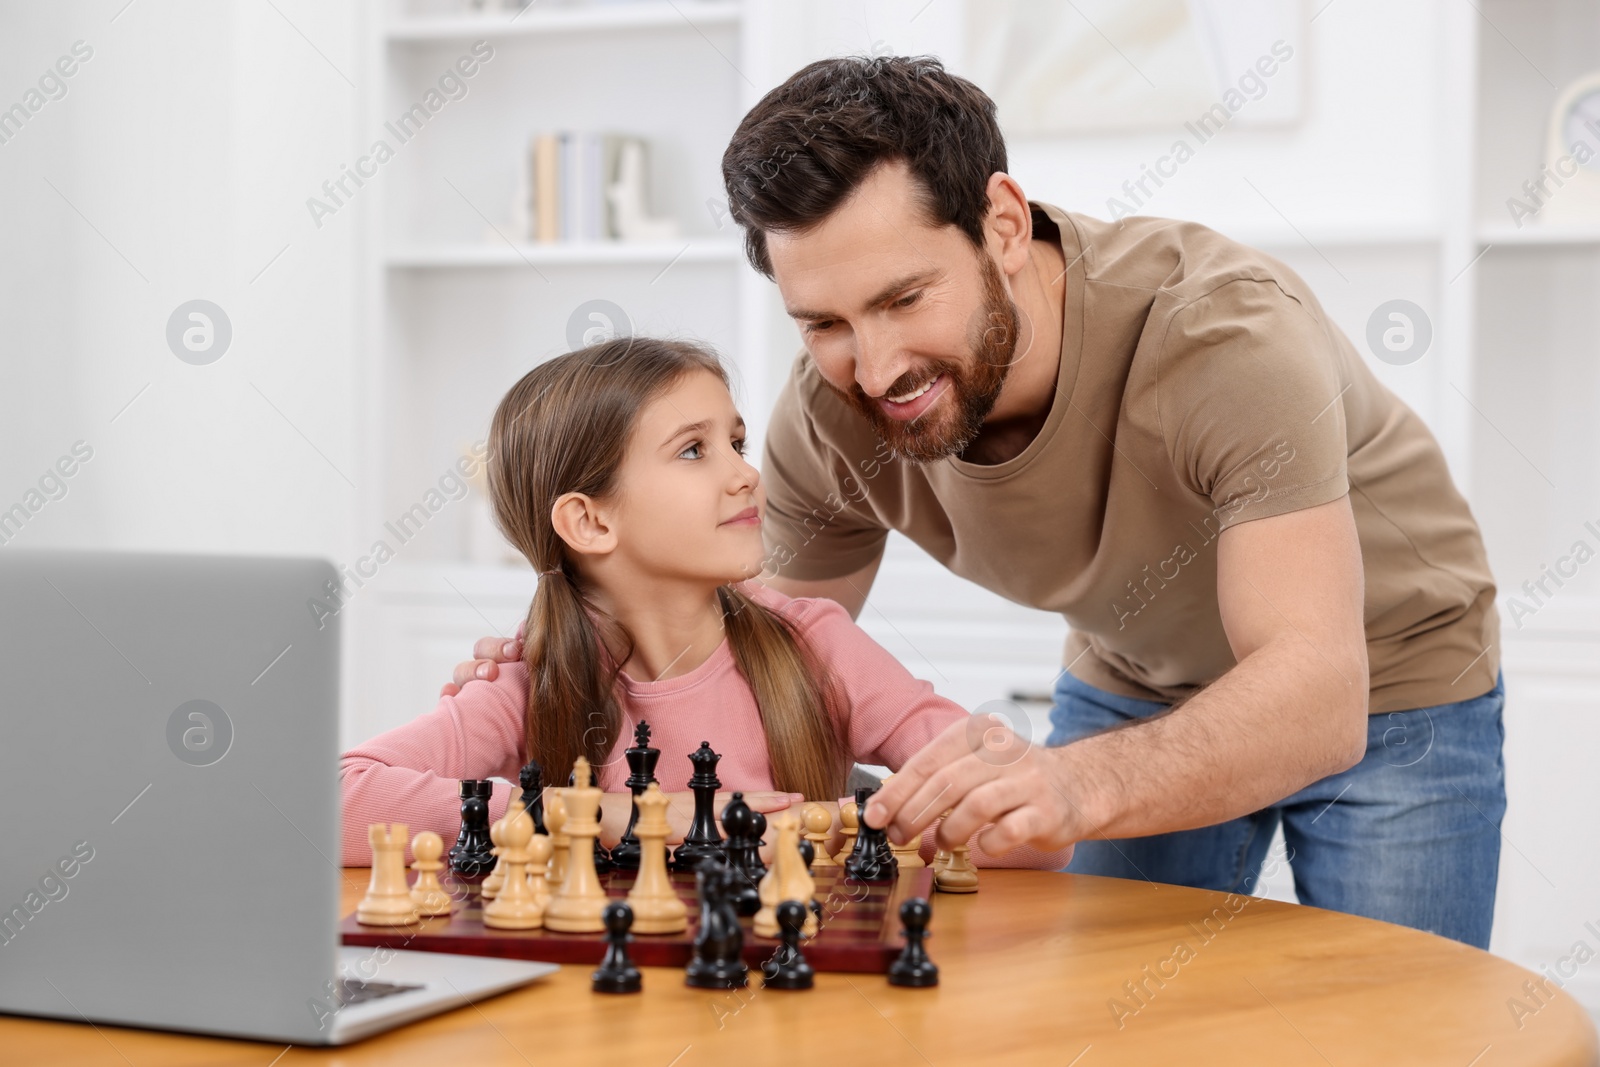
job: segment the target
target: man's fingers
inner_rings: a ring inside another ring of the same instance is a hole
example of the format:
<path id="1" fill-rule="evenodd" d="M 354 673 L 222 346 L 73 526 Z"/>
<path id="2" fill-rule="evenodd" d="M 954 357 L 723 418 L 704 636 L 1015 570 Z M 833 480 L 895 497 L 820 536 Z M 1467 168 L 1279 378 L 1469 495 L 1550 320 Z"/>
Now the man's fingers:
<path id="1" fill-rule="evenodd" d="M 495 680 L 498 675 L 498 668 L 493 660 L 479 660 L 461 662 L 454 668 L 453 681 L 456 686 L 462 686 L 473 680 Z"/>
<path id="2" fill-rule="evenodd" d="M 985 781 L 972 783 L 958 803 L 944 806 L 951 812 L 943 820 L 938 833 L 939 844 L 944 847 L 966 843 L 986 824 L 997 823 L 1012 809 L 1027 803 L 1029 796 L 1027 789 L 1013 777 L 1002 777 Z"/>
<path id="3" fill-rule="evenodd" d="M 869 800 L 864 817 L 873 826 L 893 827 L 909 832 L 910 823 L 902 821 L 901 815 L 912 799 L 920 795 L 930 777 L 971 751 L 967 736 L 970 728 L 966 722 L 957 722 L 948 727 L 908 760 Z M 920 805 L 910 805 L 914 812 L 920 810 Z M 936 817 L 942 807 L 933 813 Z"/>
<path id="4" fill-rule="evenodd" d="M 1034 804 L 1025 804 L 1007 812 L 995 825 L 984 831 L 977 838 L 978 845 L 991 857 L 998 857 L 1025 844 L 1041 841 L 1050 835 L 1044 824 L 1044 813 Z"/>
<path id="5" fill-rule="evenodd" d="M 474 646 L 474 657 L 479 660 L 489 660 L 501 662 L 514 662 L 520 659 L 522 650 L 520 639 L 508 640 L 498 637 L 485 637 L 478 640 Z"/>

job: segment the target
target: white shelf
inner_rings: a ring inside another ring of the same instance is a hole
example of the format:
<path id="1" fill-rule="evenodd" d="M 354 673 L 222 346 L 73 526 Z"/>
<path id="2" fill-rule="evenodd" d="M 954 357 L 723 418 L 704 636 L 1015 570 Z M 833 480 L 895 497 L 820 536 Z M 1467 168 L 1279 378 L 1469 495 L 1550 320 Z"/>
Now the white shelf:
<path id="1" fill-rule="evenodd" d="M 402 248 L 391 251 L 385 259 L 390 268 L 416 269 L 538 266 L 543 265 L 606 265 L 694 263 L 737 263 L 742 255 L 742 247 L 738 242 L 720 239 L 686 237 L 668 241 L 652 242 L 596 242 L 456 244 Z"/>
<path id="2" fill-rule="evenodd" d="M 641 29 L 689 28 L 736 24 L 742 16 L 742 3 L 725 0 L 645 0 L 630 3 L 575 5 L 565 9 L 540 9 L 531 6 L 513 17 L 496 14 L 401 19 L 391 23 L 385 33 L 391 43 L 427 43 L 481 38 Z"/>
<path id="3" fill-rule="evenodd" d="M 1570 246 L 1600 243 L 1600 223 L 1590 224 L 1545 224 L 1531 223 L 1520 228 L 1510 223 L 1479 225 L 1477 236 L 1479 245 L 1527 246 Z"/>

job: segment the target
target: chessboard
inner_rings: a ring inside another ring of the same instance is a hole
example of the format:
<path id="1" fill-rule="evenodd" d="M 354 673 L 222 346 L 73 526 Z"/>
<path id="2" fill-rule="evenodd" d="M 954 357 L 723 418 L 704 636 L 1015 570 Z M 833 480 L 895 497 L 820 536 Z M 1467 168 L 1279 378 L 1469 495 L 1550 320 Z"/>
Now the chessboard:
<path id="1" fill-rule="evenodd" d="M 898 915 L 901 902 L 913 897 L 933 899 L 933 871 L 923 867 L 900 871 L 893 882 L 862 882 L 844 879 L 842 867 L 814 867 L 815 899 L 821 908 L 818 934 L 802 944 L 806 959 L 819 972 L 885 973 L 905 944 Z M 440 880 L 455 902 L 450 916 L 424 919 L 407 927 L 362 926 L 352 914 L 341 925 L 342 944 L 356 947 L 381 947 L 588 965 L 599 964 L 605 951 L 605 933 L 566 934 L 542 929 L 518 931 L 489 928 L 482 923 L 483 901 L 476 882 L 444 873 Z M 634 934 L 628 950 L 636 965 L 682 967 L 691 959 L 700 908 L 693 874 L 670 872 L 673 887 L 688 906 L 688 930 L 674 934 Z M 755 936 L 751 919 L 743 918 L 743 959 L 756 969 L 780 947 L 779 939 Z M 600 877 L 609 897 L 622 899 L 633 885 L 635 871 L 613 871 Z"/>

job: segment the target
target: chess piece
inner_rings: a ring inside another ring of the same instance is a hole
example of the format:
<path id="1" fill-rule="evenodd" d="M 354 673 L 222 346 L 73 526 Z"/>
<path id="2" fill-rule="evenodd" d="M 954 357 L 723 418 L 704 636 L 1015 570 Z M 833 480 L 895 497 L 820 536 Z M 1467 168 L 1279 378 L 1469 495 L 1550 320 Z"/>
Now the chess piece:
<path id="1" fill-rule="evenodd" d="M 607 898 L 598 876 L 591 842 L 599 834 L 600 824 L 597 818 L 602 792 L 593 785 L 569 786 L 564 797 L 566 813 L 564 832 L 570 839 L 566 875 L 551 901 L 544 918 L 545 928 L 560 932 L 597 932 L 605 928 L 601 916 Z M 579 756 L 575 764 L 574 781 L 590 782 L 590 766 L 586 758 Z M 552 815 L 547 808 L 547 821 Z"/>
<path id="2" fill-rule="evenodd" d="M 722 829 L 728 836 L 722 846 L 722 860 L 735 875 L 733 880 L 734 906 L 738 916 L 747 917 L 754 916 L 762 906 L 757 884 L 767 871 L 759 856 L 760 839 L 756 836 L 757 818 L 764 824 L 764 817 L 753 811 L 744 800 L 742 792 L 735 791 L 722 812 Z"/>
<path id="3" fill-rule="evenodd" d="M 618 844 L 611 852 L 612 863 L 618 870 L 638 870 L 640 866 L 640 843 L 635 831 L 640 817 L 638 799 L 655 779 L 655 768 L 660 756 L 660 751 L 649 746 L 650 726 L 642 719 L 635 728 L 635 745 L 624 752 L 631 773 L 627 781 L 633 800 L 632 809 L 627 827 Z"/>
<path id="4" fill-rule="evenodd" d="M 811 989 L 814 985 L 814 970 L 802 954 L 800 947 L 802 929 L 810 915 L 808 909 L 797 900 L 785 900 L 776 907 L 776 920 L 781 931 L 782 947 L 763 966 L 765 976 L 764 989 L 797 990 Z"/>
<path id="5" fill-rule="evenodd" d="M 403 862 L 407 830 L 403 822 L 390 825 L 375 823 L 369 826 L 369 841 L 372 851 L 372 866 L 368 891 L 358 905 L 356 916 L 360 924 L 377 926 L 403 926 L 419 922 L 418 910 L 410 894 Z"/>
<path id="6" fill-rule="evenodd" d="M 545 805 L 545 815 L 552 847 L 552 851 L 546 873 L 547 883 L 552 894 L 559 888 L 565 879 L 570 854 L 570 839 L 564 831 L 566 817 L 565 790 L 551 790 Z"/>
<path id="7" fill-rule="evenodd" d="M 667 871 L 665 838 L 669 832 L 666 809 L 670 802 L 657 783 L 651 782 L 637 802 L 641 815 L 636 829 L 640 850 L 640 866 L 634 885 L 628 895 L 628 902 L 634 913 L 634 928 L 641 934 L 666 934 L 687 930 L 687 907 L 673 888 Z"/>
<path id="8" fill-rule="evenodd" d="M 845 878 L 866 882 L 891 881 L 897 876 L 897 862 L 888 844 L 887 835 L 883 829 L 873 827 L 858 815 L 859 827 L 854 848 L 844 864 Z M 855 803 L 857 812 L 864 812 L 868 799 L 876 788 L 863 786 L 857 789 Z"/>
<path id="9" fill-rule="evenodd" d="M 889 842 L 891 853 L 896 861 L 899 870 L 915 869 L 927 866 L 920 855 L 921 839 L 919 834 L 911 840 L 903 844 L 897 844 Z M 882 780 L 885 784 L 892 779 L 893 774 Z"/>
<path id="10" fill-rule="evenodd" d="M 612 868 L 609 851 L 602 844 L 597 834 L 592 843 L 592 850 L 594 865 L 596 872 L 601 875 L 608 873 Z M 590 766 L 588 785 L 595 788 L 599 787 L 598 773 Z M 569 787 L 576 784 L 576 770 L 569 778 Z"/>
<path id="11" fill-rule="evenodd" d="M 461 825 L 457 840 L 449 854 L 451 871 L 468 879 L 488 874 L 495 862 L 490 834 L 489 803 L 492 793 L 492 783 L 487 780 L 466 779 L 460 782 L 461 812 Z"/>
<path id="12" fill-rule="evenodd" d="M 602 914 L 602 921 L 606 930 L 607 948 L 599 968 L 591 974 L 593 992 L 616 994 L 640 992 L 642 986 L 641 973 L 629 957 L 626 946 L 632 939 L 628 931 L 634 920 L 631 908 L 624 902 L 614 901 L 605 905 Z"/>
<path id="13" fill-rule="evenodd" d="M 530 861 L 527 870 L 529 884 L 542 913 L 547 909 L 553 894 L 548 878 L 548 867 L 553 849 L 550 836 L 536 833 L 529 844 Z"/>
<path id="14" fill-rule="evenodd" d="M 732 903 L 734 872 L 714 856 L 701 861 L 696 873 L 701 908 L 699 925 L 694 942 L 693 956 L 686 968 L 685 983 L 694 988 L 725 989 L 744 988 L 748 983 L 748 966 L 742 961 L 743 933 Z"/>
<path id="15" fill-rule="evenodd" d="M 485 928 L 519 930 L 538 929 L 543 923 L 543 910 L 528 879 L 528 865 L 533 861 L 529 847 L 533 836 L 532 818 L 520 804 L 513 804 L 509 809 L 510 813 L 500 824 L 501 854 L 505 864 L 504 880 L 499 893 L 483 908 L 482 919 Z"/>
<path id="16" fill-rule="evenodd" d="M 536 835 L 548 835 L 549 832 L 544 822 L 544 807 L 542 773 L 542 766 L 537 761 L 530 761 L 521 768 L 519 775 L 522 802 L 534 821 L 534 831 Z"/>
<path id="17" fill-rule="evenodd" d="M 452 899 L 444 890 L 436 874 L 444 865 L 440 858 L 443 852 L 443 842 L 439 835 L 431 831 L 421 831 L 413 838 L 411 847 L 415 858 L 412 867 L 419 874 L 409 893 L 420 917 L 449 916 L 452 910 Z"/>
<path id="18" fill-rule="evenodd" d="M 979 880 L 977 871 L 970 858 L 970 848 L 966 845 L 959 845 L 943 853 L 947 858 L 944 866 L 940 868 L 936 863 L 934 873 L 934 886 L 937 891 L 948 893 L 974 893 L 978 891 Z"/>
<path id="19" fill-rule="evenodd" d="M 920 898 L 911 898 L 902 903 L 899 910 L 906 945 L 888 971 L 889 984 L 902 987 L 917 988 L 931 987 L 938 985 L 938 968 L 928 956 L 924 944 L 928 934 L 927 928 L 931 915 L 931 909 L 927 900 Z"/>
<path id="20" fill-rule="evenodd" d="M 712 750 L 708 741 L 703 743 L 689 758 L 695 769 L 689 781 L 689 786 L 694 795 L 694 812 L 690 828 L 684 840 L 673 853 L 671 865 L 673 869 L 683 871 L 697 871 L 701 861 L 708 858 L 721 859 L 722 838 L 717 828 L 714 808 L 715 794 L 722 784 L 715 774 L 720 755 Z"/>
<path id="21" fill-rule="evenodd" d="M 731 866 L 745 873 L 752 882 L 758 882 L 767 872 L 765 864 L 760 858 L 759 849 L 764 842 L 761 837 L 766 827 L 766 816 L 749 808 L 741 792 L 735 791 L 722 812 L 722 829 L 728 835 L 723 847 L 725 861 Z"/>
<path id="22" fill-rule="evenodd" d="M 803 862 L 809 872 L 815 860 L 816 850 L 812 841 L 802 838 L 798 844 L 799 852 Z"/>
<path id="23" fill-rule="evenodd" d="M 814 846 L 814 857 L 807 866 L 821 867 L 838 866 L 837 862 L 827 853 L 826 845 L 832 826 L 832 817 L 826 808 L 820 804 L 807 803 L 803 810 L 804 840 Z"/>
<path id="24" fill-rule="evenodd" d="M 498 893 L 504 882 L 506 864 L 502 840 L 505 817 L 491 825 L 490 834 L 493 847 L 490 852 L 497 857 L 496 865 L 480 886 L 481 896 L 486 900 L 492 900 Z M 508 807 L 507 816 L 511 813 L 512 808 Z"/>
<path id="25" fill-rule="evenodd" d="M 834 854 L 835 864 L 842 866 L 852 853 L 859 830 L 859 813 L 855 800 L 849 800 L 840 805 L 840 812 L 843 840 L 840 850 Z"/>
<path id="26" fill-rule="evenodd" d="M 780 929 L 776 914 L 778 906 L 784 901 L 798 901 L 805 905 L 815 896 L 815 882 L 803 864 L 799 849 L 799 819 L 793 811 L 785 811 L 775 817 L 774 822 L 777 832 L 773 866 L 761 881 L 759 888 L 760 910 L 755 914 L 753 929 L 756 935 L 763 937 L 777 937 Z M 818 926 L 815 916 L 807 914 L 802 933 L 807 937 L 815 936 Z"/>

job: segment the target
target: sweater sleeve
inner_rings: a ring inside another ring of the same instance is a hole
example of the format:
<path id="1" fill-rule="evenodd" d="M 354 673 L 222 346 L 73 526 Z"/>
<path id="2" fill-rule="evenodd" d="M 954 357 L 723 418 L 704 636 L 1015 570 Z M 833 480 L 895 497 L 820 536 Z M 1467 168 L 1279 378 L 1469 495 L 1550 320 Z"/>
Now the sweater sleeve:
<path id="1" fill-rule="evenodd" d="M 349 866 L 369 866 L 372 858 L 366 830 L 371 823 L 405 822 L 410 837 L 425 829 L 439 833 L 449 847 L 460 827 L 459 779 L 498 777 L 514 779 L 521 762 L 527 694 L 527 669 L 522 663 L 503 665 L 496 681 L 472 680 L 455 696 L 441 697 L 435 709 L 350 749 L 341 756 L 342 864 Z M 503 816 L 511 793 L 508 786 L 496 785 L 490 803 L 491 820 Z"/>
<path id="2" fill-rule="evenodd" d="M 857 762 L 886 766 L 897 772 L 908 759 L 953 723 L 966 720 L 970 713 L 958 704 L 936 694 L 930 682 L 915 678 L 899 661 L 856 624 L 842 606 L 831 600 L 819 598 L 790 600 L 790 609 L 817 662 L 837 681 L 847 704 L 842 713 L 848 716 L 847 735 L 850 752 Z M 1044 851 L 1025 845 L 999 856 L 990 856 L 973 839 L 971 859 L 979 867 L 1012 867 L 1059 870 L 1071 859 L 1072 848 Z M 924 834 L 921 852 L 928 862 L 934 857 L 934 824 Z"/>

